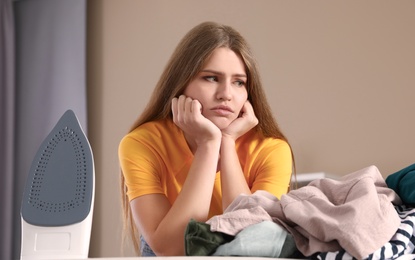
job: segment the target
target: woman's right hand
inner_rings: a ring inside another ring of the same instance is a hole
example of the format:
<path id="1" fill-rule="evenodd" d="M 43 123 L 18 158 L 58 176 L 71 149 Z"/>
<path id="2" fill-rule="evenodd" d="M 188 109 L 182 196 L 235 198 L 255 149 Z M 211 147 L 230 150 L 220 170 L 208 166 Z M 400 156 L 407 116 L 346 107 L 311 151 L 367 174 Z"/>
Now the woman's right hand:
<path id="1" fill-rule="evenodd" d="M 194 140 L 197 145 L 214 140 L 220 140 L 222 135 L 220 129 L 212 122 L 202 115 L 202 107 L 199 101 L 183 95 L 178 98 L 173 98 L 172 103 L 172 108 L 173 120 L 176 125 L 184 131 L 187 136 Z"/>
<path id="2" fill-rule="evenodd" d="M 172 204 L 165 194 L 149 194 L 135 198 L 130 202 L 132 214 L 135 223 L 143 236 L 155 253 L 159 256 L 185 255 L 185 248 L 183 236 L 190 219 L 194 219 L 200 222 L 205 222 L 208 218 L 211 199 L 215 181 L 219 156 L 221 137 L 221 130 L 209 120 L 202 115 L 200 102 L 191 98 L 185 96 L 181 96 L 172 100 L 172 108 L 173 120 L 176 125 L 183 130 L 186 139 L 194 155 L 191 165 L 187 173 L 185 180 L 178 196 Z"/>

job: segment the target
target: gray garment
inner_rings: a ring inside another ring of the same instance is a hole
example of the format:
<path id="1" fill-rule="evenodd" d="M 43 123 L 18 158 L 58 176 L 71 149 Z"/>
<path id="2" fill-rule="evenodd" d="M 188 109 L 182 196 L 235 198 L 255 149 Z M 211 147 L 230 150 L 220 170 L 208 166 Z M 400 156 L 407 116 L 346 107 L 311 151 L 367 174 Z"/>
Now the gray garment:
<path id="1" fill-rule="evenodd" d="M 282 258 L 291 256 L 296 250 L 296 248 L 293 237 L 286 230 L 276 223 L 271 221 L 264 221 L 257 224 L 251 225 L 247 227 L 237 234 L 233 240 L 228 243 L 219 246 L 213 255 L 216 256 L 244 256 L 267 257 Z"/>

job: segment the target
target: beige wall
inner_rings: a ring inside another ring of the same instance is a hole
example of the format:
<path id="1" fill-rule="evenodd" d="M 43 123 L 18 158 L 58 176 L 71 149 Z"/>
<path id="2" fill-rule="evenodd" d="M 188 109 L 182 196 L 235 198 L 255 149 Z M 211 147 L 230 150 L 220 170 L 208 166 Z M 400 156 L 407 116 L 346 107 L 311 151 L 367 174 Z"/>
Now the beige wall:
<path id="1" fill-rule="evenodd" d="M 291 141 L 297 161 L 298 172 L 324 171 L 336 175 L 342 175 L 373 164 L 377 166 L 384 176 L 415 162 L 415 33 L 415 1 L 259 1 L 227 0 L 194 1 L 90 0 L 88 6 L 88 60 L 89 136 L 95 156 L 96 168 L 96 202 L 91 249 L 91 256 L 121 256 L 121 218 L 119 201 L 117 147 L 120 140 L 137 116 L 142 110 L 171 52 L 182 36 L 193 26 L 203 21 L 212 20 L 231 25 L 238 29 L 251 44 L 260 66 L 269 101 L 282 128 Z M 131 250 L 127 248 L 124 255 L 131 255 Z"/>

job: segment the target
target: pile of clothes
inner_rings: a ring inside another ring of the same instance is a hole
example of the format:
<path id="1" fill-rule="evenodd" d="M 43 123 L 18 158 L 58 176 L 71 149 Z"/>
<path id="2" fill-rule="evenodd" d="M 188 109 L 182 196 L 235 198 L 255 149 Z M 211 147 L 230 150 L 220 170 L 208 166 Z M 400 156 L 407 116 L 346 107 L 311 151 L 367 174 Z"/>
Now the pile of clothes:
<path id="1" fill-rule="evenodd" d="M 312 181 L 306 186 L 291 191 L 279 199 L 265 191 L 257 191 L 250 195 L 240 195 L 226 210 L 223 214 L 214 217 L 205 222 L 190 221 L 185 232 L 185 240 L 186 256 L 246 256 L 284 258 L 342 259 L 398 259 L 402 257 L 415 260 L 415 164 L 390 175 L 384 180 L 376 166 L 371 166 L 349 174 L 337 180 L 327 178 Z"/>

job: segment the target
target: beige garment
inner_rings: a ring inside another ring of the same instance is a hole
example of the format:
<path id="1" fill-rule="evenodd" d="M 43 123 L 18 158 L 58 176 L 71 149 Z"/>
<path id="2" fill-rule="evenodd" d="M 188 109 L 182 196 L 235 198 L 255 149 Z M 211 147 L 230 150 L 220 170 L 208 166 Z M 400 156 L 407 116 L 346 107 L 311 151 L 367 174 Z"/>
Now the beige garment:
<path id="1" fill-rule="evenodd" d="M 371 166 L 345 176 L 339 180 L 326 179 L 316 180 L 304 187 L 290 192 L 281 198 L 281 215 L 277 216 L 286 226 L 295 238 L 297 246 L 304 255 L 310 255 L 316 252 L 336 251 L 342 248 L 358 259 L 365 258 L 388 242 L 400 225 L 400 219 L 393 204 L 402 204 L 401 200 L 393 190 L 388 188 L 377 167 Z"/>
<path id="2" fill-rule="evenodd" d="M 308 185 L 299 189 L 291 191 L 287 194 L 282 196 L 280 201 L 270 198 L 271 194 L 264 191 L 257 191 L 251 196 L 242 195 L 236 199 L 234 203 L 229 206 L 231 210 L 224 213 L 223 218 L 219 217 L 210 220 L 210 224 L 215 227 L 215 231 L 221 231 L 221 227 L 230 227 L 224 224 L 223 220 L 231 220 L 226 216 L 230 214 L 236 216 L 238 210 L 252 207 L 255 201 L 257 206 L 263 206 L 272 219 L 286 228 L 294 237 L 298 249 L 306 256 L 319 252 L 331 252 L 345 249 L 349 254 L 358 259 L 363 259 L 387 243 L 396 232 L 400 224 L 400 219 L 393 205 L 402 203 L 399 197 L 393 190 L 388 188 L 378 169 L 374 165 L 349 174 L 338 180 L 328 179 L 315 180 Z"/>
<path id="3" fill-rule="evenodd" d="M 251 195 L 240 194 L 228 207 L 222 215 L 218 215 L 211 218 L 206 223 L 210 225 L 210 230 L 213 232 L 219 232 L 234 236 L 248 226 L 260 223 L 264 221 L 273 221 L 271 217 L 273 208 L 279 203 L 278 198 L 268 192 L 260 190 Z"/>

